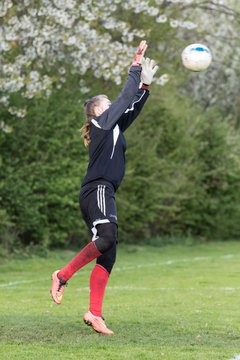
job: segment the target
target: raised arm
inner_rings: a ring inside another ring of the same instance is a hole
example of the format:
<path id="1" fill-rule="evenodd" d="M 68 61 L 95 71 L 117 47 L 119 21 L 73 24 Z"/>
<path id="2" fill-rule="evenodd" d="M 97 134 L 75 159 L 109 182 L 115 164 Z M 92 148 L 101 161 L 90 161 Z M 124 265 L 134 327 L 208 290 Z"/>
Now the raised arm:
<path id="1" fill-rule="evenodd" d="M 139 114 L 141 111 L 149 95 L 149 87 L 158 68 L 155 61 L 148 58 L 147 59 L 143 58 L 142 61 L 142 68 L 141 77 L 142 87 L 138 91 L 133 101 L 120 118 L 117 122 L 122 132 L 124 131 L 129 127 Z"/>
<path id="2" fill-rule="evenodd" d="M 119 97 L 111 104 L 109 108 L 102 113 L 99 117 L 95 119 L 100 127 L 106 130 L 109 130 L 114 127 L 117 122 L 122 115 L 133 101 L 138 91 L 141 80 L 141 61 L 146 50 L 147 46 L 146 41 L 141 41 L 136 54 L 135 55 L 134 60 L 130 69 L 126 83 Z"/>

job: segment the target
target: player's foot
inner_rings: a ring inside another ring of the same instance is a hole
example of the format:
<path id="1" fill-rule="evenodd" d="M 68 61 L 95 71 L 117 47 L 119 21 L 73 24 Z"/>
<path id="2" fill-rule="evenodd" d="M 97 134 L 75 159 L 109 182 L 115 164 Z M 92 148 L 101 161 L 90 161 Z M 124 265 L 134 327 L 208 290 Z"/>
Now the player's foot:
<path id="1" fill-rule="evenodd" d="M 83 320 L 87 325 L 92 326 L 92 327 L 96 332 L 105 334 L 109 335 L 113 335 L 115 333 L 109 329 L 107 327 L 102 317 L 98 317 L 93 315 L 89 310 L 84 316 Z"/>
<path id="2" fill-rule="evenodd" d="M 60 270 L 58 270 L 52 273 L 52 287 L 50 291 L 50 292 L 55 303 L 60 304 L 61 304 L 62 300 L 63 293 L 64 289 L 68 282 L 61 279 L 59 279 L 57 275 L 58 274 Z"/>

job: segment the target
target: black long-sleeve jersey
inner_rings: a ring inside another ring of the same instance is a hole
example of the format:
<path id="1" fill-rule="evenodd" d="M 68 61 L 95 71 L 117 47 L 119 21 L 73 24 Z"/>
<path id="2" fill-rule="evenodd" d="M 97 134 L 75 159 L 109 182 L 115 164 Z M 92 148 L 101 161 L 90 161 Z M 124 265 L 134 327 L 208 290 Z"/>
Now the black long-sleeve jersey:
<path id="1" fill-rule="evenodd" d="M 139 89 L 140 82 L 141 68 L 140 66 L 132 66 L 130 69 L 127 81 L 119 97 L 112 103 L 108 109 L 103 112 L 100 116 L 90 122 L 90 135 L 91 141 L 89 145 L 89 157 L 90 159 L 86 175 L 82 183 L 83 186 L 95 180 L 102 179 L 111 182 L 116 191 L 125 175 L 125 160 L 126 142 L 123 133 L 131 124 L 133 122 L 140 112 L 149 95 L 149 90 Z"/>

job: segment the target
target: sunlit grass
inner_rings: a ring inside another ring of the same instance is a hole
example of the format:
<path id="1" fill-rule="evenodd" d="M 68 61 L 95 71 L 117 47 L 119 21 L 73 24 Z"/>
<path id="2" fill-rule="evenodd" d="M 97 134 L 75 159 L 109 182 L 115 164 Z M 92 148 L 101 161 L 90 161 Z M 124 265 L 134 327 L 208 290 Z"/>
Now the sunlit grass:
<path id="1" fill-rule="evenodd" d="M 214 243 L 196 246 L 169 246 L 161 248 L 129 246 L 120 246 L 117 262 L 109 282 L 104 303 L 104 315 L 108 325 L 116 334 L 112 337 L 97 334 L 83 323 L 82 316 L 88 308 L 88 280 L 92 265 L 89 265 L 72 278 L 64 294 L 64 300 L 62 306 L 54 305 L 49 294 L 51 272 L 59 268 L 72 258 L 73 252 L 60 252 L 52 253 L 45 259 L 36 257 L 26 260 L 5 260 L 0 267 L 1 317 L 1 336 L 0 359 L 129 359 L 224 360 L 233 359 L 235 354 L 240 354 L 240 244 L 236 242 Z"/>

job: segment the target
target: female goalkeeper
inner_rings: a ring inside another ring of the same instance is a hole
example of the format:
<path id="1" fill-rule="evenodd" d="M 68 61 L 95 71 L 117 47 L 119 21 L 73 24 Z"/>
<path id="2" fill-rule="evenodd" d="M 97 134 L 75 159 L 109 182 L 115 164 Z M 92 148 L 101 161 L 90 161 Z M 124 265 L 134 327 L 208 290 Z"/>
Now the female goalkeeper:
<path id="1" fill-rule="evenodd" d="M 89 155 L 90 159 L 86 176 L 83 181 L 80 193 L 80 206 L 84 220 L 93 234 L 92 242 L 87 245 L 62 269 L 53 272 L 51 295 L 56 304 L 61 304 L 63 291 L 68 280 L 81 268 L 96 258 L 96 264 L 93 269 L 90 278 L 90 302 L 89 311 L 85 314 L 83 319 L 86 324 L 92 326 L 97 332 L 112 335 L 112 331 L 108 329 L 102 316 L 102 305 L 106 286 L 116 258 L 117 230 L 117 214 L 115 202 L 115 193 L 123 178 L 125 171 L 125 155 L 126 145 L 123 133 L 131 124 L 139 114 L 149 95 L 148 88 L 158 68 L 153 60 L 143 58 L 147 46 L 146 41 L 141 41 L 128 75 L 126 83 L 120 95 L 112 104 L 106 95 L 98 95 L 86 101 L 85 106 L 87 121 L 82 130 L 85 145 L 89 145 Z"/>

